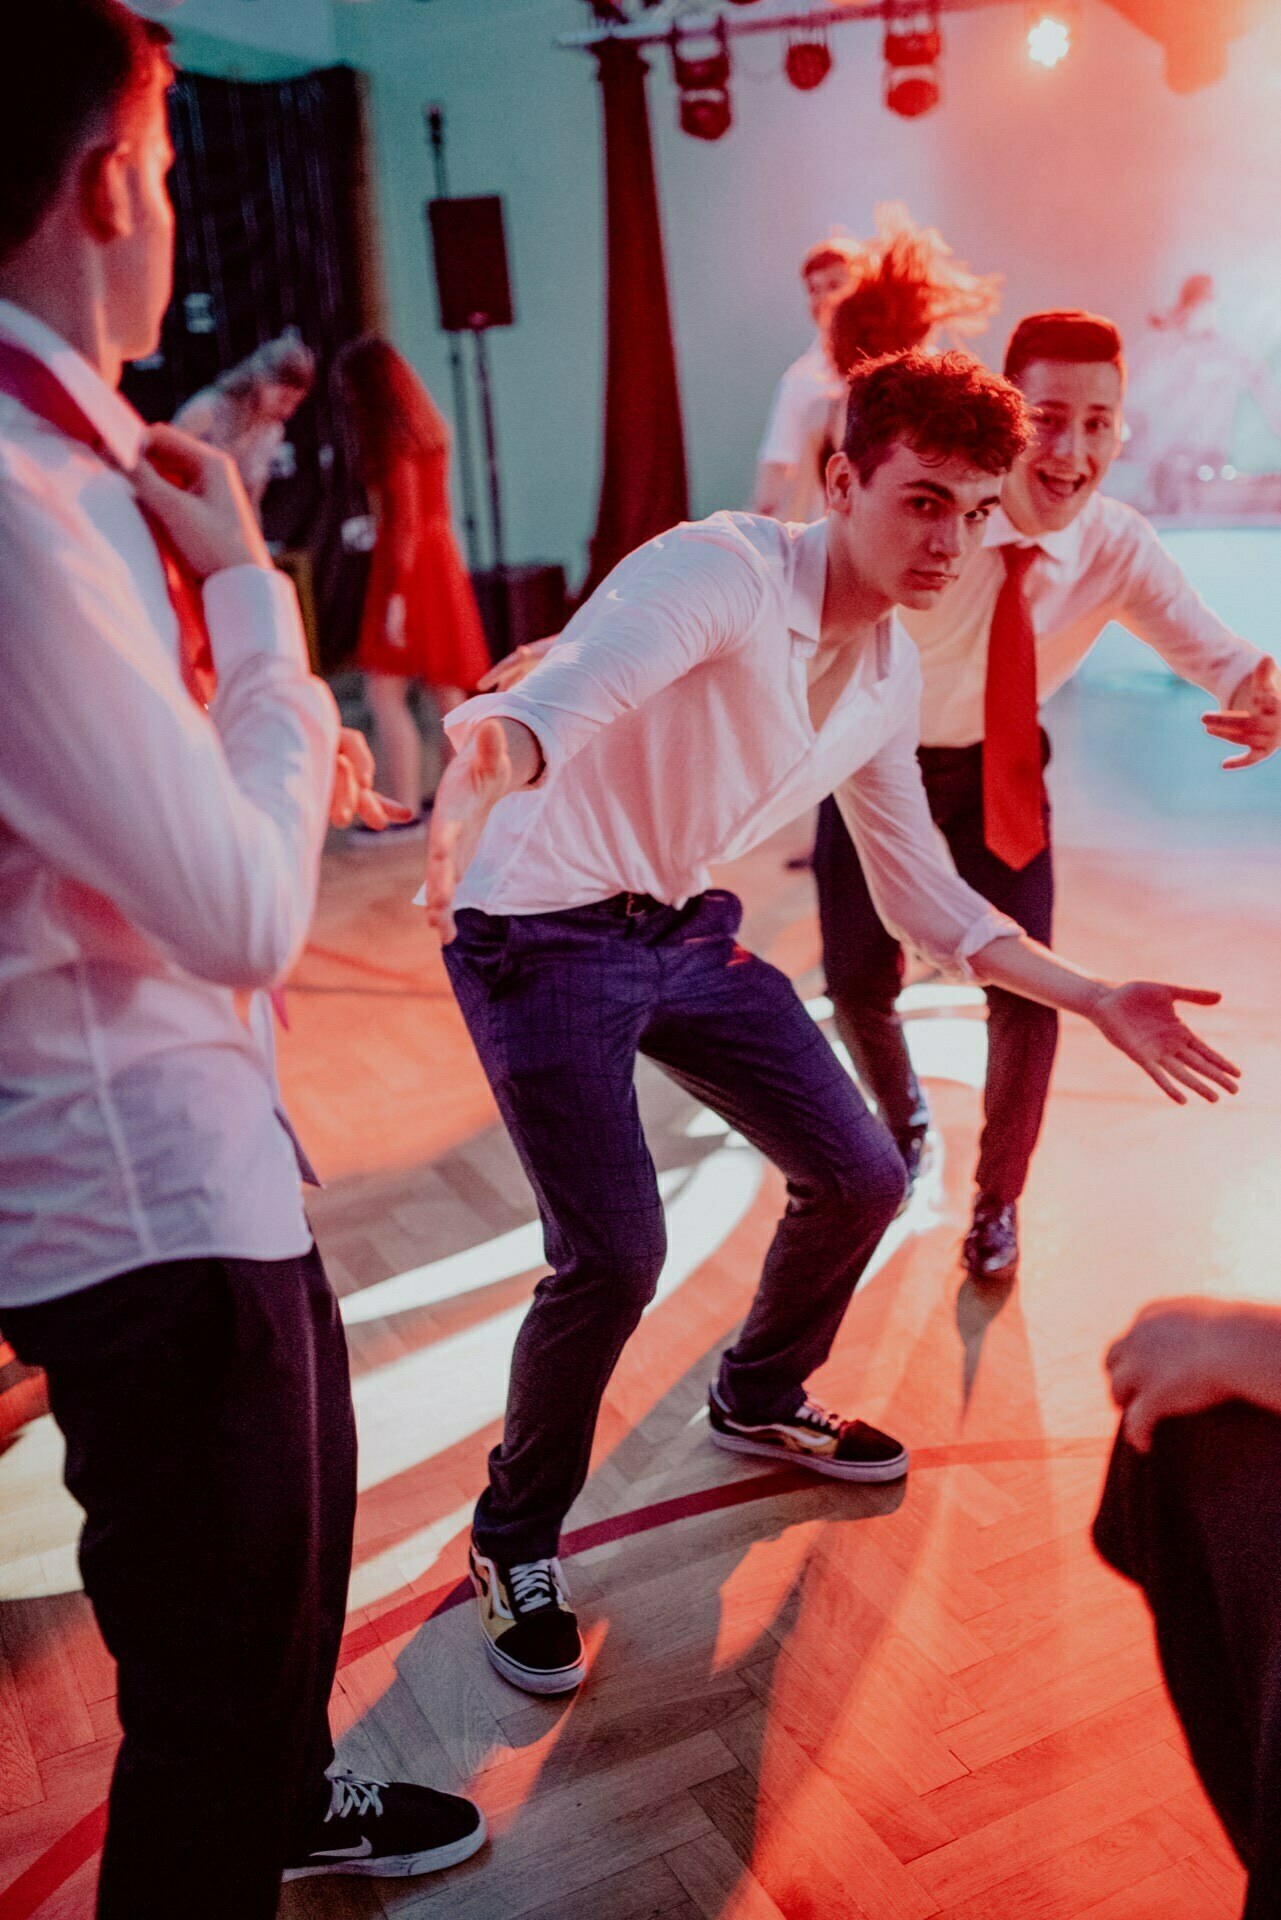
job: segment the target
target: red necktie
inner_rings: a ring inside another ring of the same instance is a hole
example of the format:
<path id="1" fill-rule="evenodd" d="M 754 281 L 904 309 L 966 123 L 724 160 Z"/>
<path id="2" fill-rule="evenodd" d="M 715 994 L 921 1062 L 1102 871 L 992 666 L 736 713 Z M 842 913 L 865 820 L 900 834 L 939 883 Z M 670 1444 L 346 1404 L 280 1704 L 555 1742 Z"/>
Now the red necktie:
<path id="1" fill-rule="evenodd" d="M 985 845 L 1009 867 L 1020 871 L 1047 845 L 1042 811 L 1043 769 L 1038 707 L 1035 635 L 1025 590 L 1027 569 L 1042 551 L 1038 546 L 1006 544 L 1000 549 L 1007 573 L 997 598 L 990 627 L 984 711 L 983 783 Z"/>
<path id="2" fill-rule="evenodd" d="M 181 669 L 186 686 L 201 705 L 209 704 L 217 682 L 199 582 L 162 524 L 138 502 L 156 545 L 179 629 Z M 90 448 L 96 454 L 111 464 L 111 456 L 97 430 L 52 370 L 34 355 L 9 342 L 0 340 L 0 388 L 62 434 Z"/>
<path id="3" fill-rule="evenodd" d="M 215 692 L 216 677 L 199 581 L 162 524 L 140 501 L 139 506 L 157 547 L 179 631 L 181 668 L 185 685 L 200 705 L 206 706 Z M 35 356 L 9 342 L 0 339 L 0 389 L 61 433 L 89 448 L 109 464 L 115 464 L 100 434 L 52 370 Z M 289 1027 L 283 988 L 276 988 L 269 996 L 282 1025 Z"/>

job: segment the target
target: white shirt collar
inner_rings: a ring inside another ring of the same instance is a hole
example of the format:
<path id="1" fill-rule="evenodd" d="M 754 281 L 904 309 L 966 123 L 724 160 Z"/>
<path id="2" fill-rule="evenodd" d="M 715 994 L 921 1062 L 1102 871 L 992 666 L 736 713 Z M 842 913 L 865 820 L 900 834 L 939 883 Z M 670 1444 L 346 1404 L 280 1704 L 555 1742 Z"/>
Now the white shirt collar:
<path id="1" fill-rule="evenodd" d="M 1065 528 L 1030 536 L 1017 529 L 999 505 L 991 514 L 986 524 L 983 542 L 985 548 L 1013 545 L 1034 545 L 1056 563 L 1072 566 L 1079 560 L 1082 544 L 1088 524 L 1099 509 L 1097 493 L 1092 496 L 1076 519 Z"/>
<path id="2" fill-rule="evenodd" d="M 795 536 L 791 584 L 787 616 L 788 626 L 803 656 L 808 658 L 818 649 L 827 567 L 827 521 L 825 517 L 805 527 Z"/>
<path id="3" fill-rule="evenodd" d="M 147 425 L 129 403 L 107 385 L 89 362 L 53 329 L 27 310 L 0 298 L 0 334 L 33 355 L 52 371 L 101 437 L 113 459 L 127 474 L 136 467 Z"/>
<path id="4" fill-rule="evenodd" d="M 788 627 L 798 651 L 804 659 L 811 657 L 818 648 L 826 582 L 828 518 L 824 518 L 807 526 L 795 536 L 791 586 L 788 608 Z M 878 622 L 876 636 L 876 656 L 877 678 L 883 680 L 890 671 L 893 614 L 888 614 Z"/>

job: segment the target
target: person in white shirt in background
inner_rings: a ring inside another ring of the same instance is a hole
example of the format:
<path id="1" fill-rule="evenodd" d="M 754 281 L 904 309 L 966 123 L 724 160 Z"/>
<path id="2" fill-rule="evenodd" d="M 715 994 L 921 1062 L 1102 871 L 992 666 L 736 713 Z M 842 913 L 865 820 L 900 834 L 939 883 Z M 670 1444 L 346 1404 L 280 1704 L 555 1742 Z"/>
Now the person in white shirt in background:
<path id="1" fill-rule="evenodd" d="M 7 21 L 0 94 L 0 680 L 6 696 L 0 770 L 0 1324 L 22 1360 L 46 1369 L 51 1407 L 66 1439 L 66 1483 L 86 1512 L 80 1558 L 85 1588 L 117 1667 L 121 1730 L 97 1900 L 99 1920 L 270 1920 L 283 1873 L 406 1873 L 460 1860 L 484 1840 L 479 1810 L 452 1795 L 334 1775 L 326 1709 L 344 1621 L 355 1499 L 354 1429 L 343 1330 L 301 1203 L 299 1152 L 280 1108 L 262 1023 L 239 1013 L 237 999 L 284 978 L 307 935 L 328 819 L 384 818 L 363 740 L 341 737 L 332 695 L 308 670 L 294 589 L 271 566 L 252 510 L 229 458 L 165 427 L 150 431 L 116 392 L 123 362 L 153 351 L 172 286 L 166 36 L 115 0 L 45 0 Z M 207 645 L 218 682 L 208 711 L 183 679 L 195 645 Z"/>
<path id="2" fill-rule="evenodd" d="M 1041 771 L 1049 751 L 1036 708 L 1072 675 L 1108 621 L 1116 618 L 1160 653 L 1174 671 L 1220 700 L 1223 711 L 1205 718 L 1205 730 L 1243 750 L 1227 767 L 1254 765 L 1281 745 L 1281 677 L 1274 662 L 1225 626 L 1201 601 L 1141 514 L 1097 491 L 1119 443 L 1124 371 L 1121 337 L 1112 322 L 1076 310 L 1033 314 L 1014 329 L 1004 369 L 1022 391 L 1033 416 L 1034 435 L 1002 487 L 1000 509 L 987 521 L 981 552 L 934 606 L 904 608 L 904 623 L 917 648 L 923 677 L 920 760 L 931 809 L 963 877 L 1040 942 L 1052 937 L 1053 875 L 1049 807 Z M 914 1178 L 927 1140 L 929 1110 L 913 1070 L 895 1003 L 902 977 L 902 947 L 876 906 L 874 881 L 834 808 L 823 812 L 814 856 L 827 980 L 839 1034 Z M 970 1275 L 980 1281 L 1008 1279 L 1018 1267 L 1017 1208 L 1042 1120 L 1057 1040 L 1056 1011 L 997 982 L 989 984 L 988 1067 L 973 1216 L 962 1254 Z M 1028 818 L 1012 838 L 1001 829 L 1012 780 Z"/>
<path id="3" fill-rule="evenodd" d="M 810 248 L 802 260 L 800 273 L 816 335 L 810 347 L 785 370 L 776 389 L 758 456 L 751 510 L 794 522 L 816 520 L 826 508 L 818 459 L 822 434 L 831 402 L 843 392 L 843 382 L 828 358 L 823 331 L 824 315 L 829 304 L 846 290 L 863 244 L 853 237 L 834 234 Z"/>
<path id="4" fill-rule="evenodd" d="M 710 1436 L 727 1449 L 802 1463 L 834 1478 L 883 1482 L 903 1475 L 909 1459 L 899 1440 L 819 1406 L 804 1384 L 827 1357 L 855 1285 L 904 1195 L 904 1166 L 785 976 L 739 946 L 740 903 L 710 885 L 709 865 L 740 856 L 835 791 L 886 918 L 940 967 L 1082 1013 L 1177 1100 L 1234 1088 L 1236 1070 L 1177 1020 L 1179 990 L 1147 982 L 1112 987 L 1052 958 L 959 879 L 931 822 L 917 764 L 920 664 L 893 608 L 933 606 L 976 547 L 1028 430 L 1018 392 L 966 355 L 909 353 L 854 370 L 844 446 L 828 465 L 828 516 L 807 529 L 733 512 L 672 529 L 626 558 L 578 612 L 559 642 L 516 689 L 470 700 L 446 721 L 459 753 L 441 780 L 429 844 L 426 899 L 459 1003 L 539 1202 L 550 1265 L 516 1341 L 504 1430 L 476 1516 L 471 1557 L 486 1651 L 499 1673 L 534 1694 L 568 1691 L 585 1675 L 581 1638 L 556 1558 L 561 1522 L 586 1477 L 600 1400 L 622 1347 L 654 1293 L 666 1252 L 662 1204 L 637 1112 L 633 1074 L 638 1051 L 653 1059 L 771 1158 L 787 1176 L 790 1197 L 745 1324 L 710 1389 Z"/>

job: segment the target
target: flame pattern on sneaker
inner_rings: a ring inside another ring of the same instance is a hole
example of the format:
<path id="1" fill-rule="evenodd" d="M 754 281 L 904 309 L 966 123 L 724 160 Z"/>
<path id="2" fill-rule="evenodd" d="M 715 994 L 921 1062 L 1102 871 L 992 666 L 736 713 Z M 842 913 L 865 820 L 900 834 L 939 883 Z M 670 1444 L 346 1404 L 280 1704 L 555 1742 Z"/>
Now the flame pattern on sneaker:
<path id="1" fill-rule="evenodd" d="M 586 1671 L 583 1645 L 560 1564 L 554 1557 L 504 1566 L 481 1553 L 473 1539 L 468 1562 L 487 1655 L 500 1675 L 525 1691 L 543 1696 L 571 1691 L 581 1683 Z"/>
<path id="2" fill-rule="evenodd" d="M 891 1481 L 906 1475 L 910 1455 L 898 1440 L 861 1420 L 847 1420 L 807 1397 L 796 1411 L 785 1419 L 759 1424 L 746 1423 L 729 1413 L 713 1384 L 709 1394 L 709 1425 L 712 1442 L 726 1450 L 782 1459 L 825 1476 L 867 1483 Z"/>

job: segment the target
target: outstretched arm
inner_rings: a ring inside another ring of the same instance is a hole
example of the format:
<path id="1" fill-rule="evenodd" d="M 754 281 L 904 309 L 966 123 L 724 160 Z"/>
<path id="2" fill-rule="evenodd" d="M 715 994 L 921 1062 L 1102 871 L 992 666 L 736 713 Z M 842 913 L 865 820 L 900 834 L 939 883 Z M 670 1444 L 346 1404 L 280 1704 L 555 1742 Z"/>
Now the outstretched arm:
<path id="1" fill-rule="evenodd" d="M 1184 1298 L 1153 1303 L 1142 1310 L 1127 1333 L 1109 1348 L 1106 1361 L 1113 1397 L 1124 1412 L 1124 1435 L 1139 1451 L 1148 1451 L 1156 1423 L 1163 1418 L 1196 1413 L 1232 1399 L 1242 1399 L 1281 1414 L 1281 1309 L 1273 1306 Z"/>
<path id="2" fill-rule="evenodd" d="M 1204 729 L 1213 736 L 1244 749 L 1240 755 L 1224 762 L 1225 770 L 1235 770 L 1259 763 L 1281 746 L 1281 676 L 1274 661 L 1250 642 L 1233 633 L 1201 599 L 1154 531 L 1139 515 L 1129 515 L 1116 561 L 1124 570 L 1124 585 L 1118 616 L 1129 629 L 1162 656 L 1175 673 L 1219 699 L 1221 711 L 1203 716 Z"/>
<path id="3" fill-rule="evenodd" d="M 999 938 L 973 954 L 970 962 L 977 978 L 1046 1005 L 1084 1015 L 1118 1049 L 1134 1060 L 1175 1104 L 1186 1104 L 1185 1088 L 1212 1103 L 1218 1100 L 1216 1089 L 1236 1093 L 1240 1069 L 1197 1036 L 1175 1013 L 1179 1001 L 1205 1006 L 1219 1003 L 1220 993 L 1142 980 L 1112 986 L 1053 954 L 1024 935 Z"/>
<path id="4" fill-rule="evenodd" d="M 1239 1070 L 1186 1027 L 1174 1010 L 1179 999 L 1206 1006 L 1218 1003 L 1218 993 L 1145 981 L 1114 985 L 1095 977 L 1034 942 L 959 878 L 946 844 L 932 821 L 915 754 L 916 718 L 911 712 L 885 747 L 838 790 L 837 798 L 856 845 L 882 923 L 937 966 L 1089 1019 L 1111 1043 L 1135 1061 L 1175 1103 L 1186 1103 L 1186 1089 L 1212 1102 L 1221 1090 L 1235 1093 Z"/>

